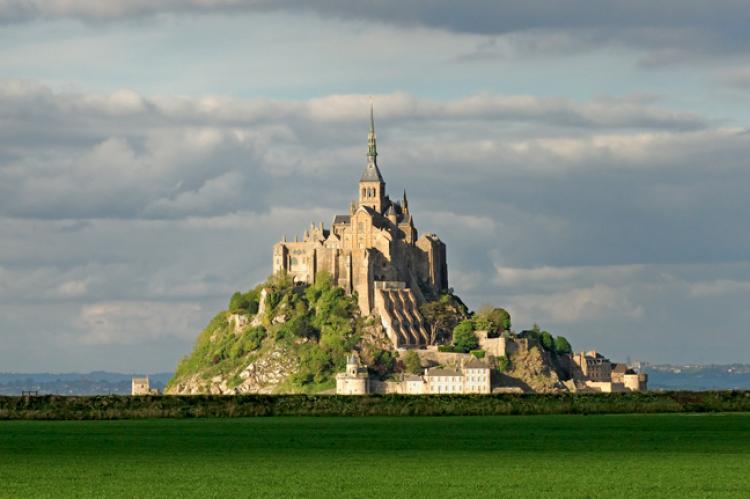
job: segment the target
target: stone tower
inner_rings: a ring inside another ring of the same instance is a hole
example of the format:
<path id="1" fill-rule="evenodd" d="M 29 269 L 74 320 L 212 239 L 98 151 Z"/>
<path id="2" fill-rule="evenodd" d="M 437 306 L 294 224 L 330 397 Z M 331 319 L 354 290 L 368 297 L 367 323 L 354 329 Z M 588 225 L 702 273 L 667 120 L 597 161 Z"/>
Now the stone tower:
<path id="1" fill-rule="evenodd" d="M 377 160 L 376 136 L 374 126 L 373 106 L 371 102 L 370 109 L 370 129 L 368 135 L 368 142 L 367 163 L 361 176 L 359 184 L 359 206 L 368 206 L 379 213 L 383 212 L 385 189 L 385 183 L 378 167 Z"/>

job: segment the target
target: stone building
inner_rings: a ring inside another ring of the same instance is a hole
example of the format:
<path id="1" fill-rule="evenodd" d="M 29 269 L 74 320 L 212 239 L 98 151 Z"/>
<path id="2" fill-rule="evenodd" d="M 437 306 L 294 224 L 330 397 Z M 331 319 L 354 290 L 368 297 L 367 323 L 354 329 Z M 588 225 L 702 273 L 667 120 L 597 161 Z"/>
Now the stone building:
<path id="1" fill-rule="evenodd" d="M 146 395 L 154 395 L 159 393 L 159 391 L 155 389 L 150 389 L 150 382 L 148 376 L 143 377 L 133 377 L 131 381 L 131 396 Z"/>
<path id="2" fill-rule="evenodd" d="M 476 393 L 487 394 L 491 393 L 491 380 L 489 367 L 483 361 L 473 358 L 463 364 L 462 369 L 464 380 L 464 393 Z"/>
<path id="3" fill-rule="evenodd" d="M 611 364 L 610 360 L 594 350 L 588 352 L 581 352 L 573 355 L 573 360 L 577 365 L 586 379 L 597 382 L 606 382 L 611 380 Z"/>
<path id="4" fill-rule="evenodd" d="M 369 378 L 366 366 L 361 365 L 356 355 L 352 354 L 347 357 L 346 372 L 336 374 L 336 393 L 344 395 L 363 395 L 369 393 L 370 389 L 369 384 Z"/>
<path id="5" fill-rule="evenodd" d="M 359 395 L 369 393 L 420 395 L 427 394 L 488 394 L 492 392 L 490 367 L 484 361 L 474 358 L 464 360 L 456 367 L 434 367 L 425 370 L 423 375 L 407 374 L 393 380 L 384 381 L 369 380 L 366 369 L 361 369 L 353 354 L 347 364 L 347 372 L 337 374 L 337 384 L 336 393 L 343 395 Z"/>
<path id="6" fill-rule="evenodd" d="M 357 187 L 357 201 L 353 201 L 347 213 L 335 216 L 329 229 L 322 223 L 309 225 L 301 240 L 278 242 L 273 249 L 273 272 L 286 272 L 299 282 L 313 283 L 320 273 L 324 272 L 331 276 L 333 282 L 348 292 L 357 294 L 359 306 L 363 315 L 379 315 L 388 336 L 396 348 L 420 347 L 431 343 L 429 329 L 418 308 L 424 301 L 449 288 L 445 244 L 434 234 L 418 235 L 405 190 L 401 200 L 392 200 L 386 192 L 386 184 L 378 166 L 375 129 L 371 106 L 367 161 Z"/>
<path id="7" fill-rule="evenodd" d="M 647 391 L 647 385 L 648 377 L 646 373 L 638 372 L 622 363 L 613 363 L 607 358 L 595 351 L 575 353 L 572 357 L 573 362 L 579 371 L 578 377 L 581 389 L 611 393 L 631 391 Z"/>
<path id="8" fill-rule="evenodd" d="M 464 392 L 464 378 L 463 374 L 459 369 L 440 367 L 426 369 L 424 377 L 426 382 L 427 393 L 434 394 L 460 394 Z"/>

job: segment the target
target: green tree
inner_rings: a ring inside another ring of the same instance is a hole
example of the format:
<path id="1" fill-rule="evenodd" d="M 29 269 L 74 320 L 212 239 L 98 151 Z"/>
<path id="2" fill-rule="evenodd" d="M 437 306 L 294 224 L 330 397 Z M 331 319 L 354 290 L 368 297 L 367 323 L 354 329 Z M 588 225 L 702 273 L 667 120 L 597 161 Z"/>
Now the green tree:
<path id="1" fill-rule="evenodd" d="M 453 330 L 460 321 L 468 318 L 468 309 L 461 299 L 453 294 L 445 293 L 440 296 L 437 300 L 426 303 L 420 307 L 420 311 L 430 326 L 431 339 L 431 343 L 441 343 L 449 340 Z"/>
<path id="2" fill-rule="evenodd" d="M 248 309 L 249 303 L 243 294 L 238 291 L 233 294 L 230 299 L 228 307 L 231 312 L 236 312 Z"/>
<path id="3" fill-rule="evenodd" d="M 470 320 L 464 320 L 455 327 L 453 331 L 453 344 L 457 351 L 467 353 L 478 348 L 478 340 L 474 332 L 474 323 Z"/>
<path id="4" fill-rule="evenodd" d="M 549 332 L 545 331 L 541 331 L 539 338 L 540 338 L 540 342 L 544 350 L 549 351 L 555 351 L 555 341 L 553 336 Z"/>
<path id="5" fill-rule="evenodd" d="M 489 337 L 498 337 L 502 332 L 510 330 L 511 326 L 511 319 L 510 315 L 505 309 L 488 305 L 482 305 L 475 316 L 476 329 L 481 330 L 487 330 L 489 333 Z"/>
<path id="6" fill-rule="evenodd" d="M 422 372 L 421 360 L 418 354 L 412 350 L 411 350 L 406 353 L 404 360 L 404 365 L 407 372 L 414 374 L 418 374 Z"/>
<path id="7" fill-rule="evenodd" d="M 558 354 L 562 355 L 567 354 L 571 354 L 573 350 L 571 345 L 566 338 L 562 336 L 558 336 L 555 340 L 555 349 Z"/>
<path id="8" fill-rule="evenodd" d="M 510 366 L 510 361 L 507 357 L 503 356 L 501 356 L 496 358 L 496 362 L 497 370 L 500 372 L 506 372 L 509 370 Z"/>

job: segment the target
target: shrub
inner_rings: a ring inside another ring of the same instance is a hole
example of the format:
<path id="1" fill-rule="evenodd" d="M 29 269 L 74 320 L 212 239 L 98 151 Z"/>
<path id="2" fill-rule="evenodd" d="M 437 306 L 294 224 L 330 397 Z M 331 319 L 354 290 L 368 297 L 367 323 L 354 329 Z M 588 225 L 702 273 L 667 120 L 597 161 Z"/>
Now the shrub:
<path id="1" fill-rule="evenodd" d="M 404 360 L 404 364 L 406 371 L 413 374 L 417 374 L 422 372 L 421 360 L 418 354 L 412 350 L 411 350 L 406 353 Z"/>
<path id="2" fill-rule="evenodd" d="M 447 352 L 451 353 L 456 352 L 455 346 L 451 345 L 439 345 L 438 347 L 438 351 L 441 352 Z"/>
<path id="3" fill-rule="evenodd" d="M 395 366 L 395 358 L 394 354 L 390 351 L 386 350 L 377 350 L 374 356 L 375 363 L 375 367 L 380 374 L 382 375 L 393 370 Z"/>
<path id="4" fill-rule="evenodd" d="M 510 361 L 507 357 L 503 356 L 501 356 L 496 358 L 496 367 L 498 371 L 502 373 L 508 371 L 510 367 Z"/>
<path id="5" fill-rule="evenodd" d="M 228 306 L 229 312 L 235 312 L 247 309 L 249 305 L 249 303 L 245 297 L 238 291 L 233 294 L 230 299 Z"/>
<path id="6" fill-rule="evenodd" d="M 432 343 L 438 343 L 449 340 L 453 330 L 460 321 L 468 318 L 468 309 L 458 296 L 448 293 L 439 295 L 441 296 L 436 300 L 427 302 L 420 307 L 420 311 L 430 326 L 431 340 Z"/>
<path id="7" fill-rule="evenodd" d="M 511 326 L 511 318 L 509 313 L 503 308 L 494 308 L 488 305 L 483 305 L 477 313 L 475 317 L 476 329 L 488 331 L 488 337 L 497 337 L 501 332 L 510 330 Z"/>
<path id="8" fill-rule="evenodd" d="M 453 344 L 457 352 L 467 353 L 470 351 L 478 348 L 478 340 L 474 332 L 474 323 L 469 320 L 464 320 L 455 327 L 453 331 Z"/>
<path id="9" fill-rule="evenodd" d="M 562 355 L 567 354 L 571 354 L 573 350 L 571 345 L 566 338 L 562 336 L 558 336 L 555 340 L 555 349 L 558 354 Z"/>
<path id="10" fill-rule="evenodd" d="M 471 350 L 469 353 L 478 359 L 481 359 L 485 357 L 486 353 L 485 351 L 480 349 L 481 350 Z"/>
<path id="11" fill-rule="evenodd" d="M 541 344 L 544 350 L 552 352 L 556 351 L 555 350 L 555 342 L 554 338 L 550 333 L 546 331 L 542 331 L 539 336 Z"/>

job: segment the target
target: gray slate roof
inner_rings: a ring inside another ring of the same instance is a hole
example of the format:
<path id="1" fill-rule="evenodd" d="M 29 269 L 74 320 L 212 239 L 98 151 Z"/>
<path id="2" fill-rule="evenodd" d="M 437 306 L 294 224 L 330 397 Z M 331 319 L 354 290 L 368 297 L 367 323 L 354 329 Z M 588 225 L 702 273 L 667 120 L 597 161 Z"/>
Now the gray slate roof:
<path id="1" fill-rule="evenodd" d="M 427 370 L 426 377 L 445 376 L 452 376 L 450 377 L 462 376 L 462 373 L 455 369 L 449 368 L 441 368 L 437 367 L 433 368 Z"/>
<path id="2" fill-rule="evenodd" d="M 464 363 L 464 368 L 474 369 L 483 368 L 488 368 L 488 367 L 484 362 L 474 357 L 473 358 L 469 360 L 470 361 Z"/>
<path id="3" fill-rule="evenodd" d="M 376 164 L 373 162 L 367 165 L 364 170 L 361 177 L 360 182 L 384 182 L 383 178 Z"/>

